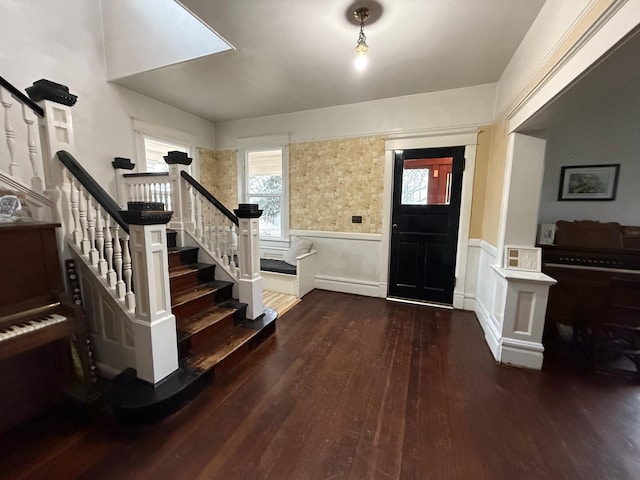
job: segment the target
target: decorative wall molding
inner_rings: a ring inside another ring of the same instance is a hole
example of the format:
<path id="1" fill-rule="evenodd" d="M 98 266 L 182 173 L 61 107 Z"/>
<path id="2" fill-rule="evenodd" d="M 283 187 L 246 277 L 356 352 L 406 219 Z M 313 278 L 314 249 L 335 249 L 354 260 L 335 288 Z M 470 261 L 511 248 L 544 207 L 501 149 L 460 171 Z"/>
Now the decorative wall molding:
<path id="1" fill-rule="evenodd" d="M 363 280 L 328 276 L 326 275 L 316 275 L 315 280 L 315 288 L 339 292 L 374 297 L 378 297 L 379 295 L 380 285 L 376 282 L 367 281 Z"/>
<path id="2" fill-rule="evenodd" d="M 290 229 L 290 236 L 326 238 L 358 240 L 378 242 L 382 241 L 382 234 L 370 233 L 346 232 L 334 232 L 310 230 L 302 230 Z"/>

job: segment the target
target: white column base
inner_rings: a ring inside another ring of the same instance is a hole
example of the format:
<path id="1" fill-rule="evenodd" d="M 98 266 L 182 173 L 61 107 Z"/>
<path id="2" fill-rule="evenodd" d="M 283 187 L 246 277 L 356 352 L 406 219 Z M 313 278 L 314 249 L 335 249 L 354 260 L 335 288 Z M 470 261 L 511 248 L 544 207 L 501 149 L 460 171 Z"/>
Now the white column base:
<path id="1" fill-rule="evenodd" d="M 259 317 L 264 313 L 262 276 L 251 280 L 247 279 L 240 279 L 238 283 L 239 285 L 239 301 L 248 305 L 246 314 L 247 318 L 253 320 Z"/>
<path id="2" fill-rule="evenodd" d="M 135 350 L 137 377 L 151 384 L 155 384 L 178 369 L 176 321 L 174 314 L 170 314 L 151 323 L 133 319 L 133 330 L 135 345 Z"/>

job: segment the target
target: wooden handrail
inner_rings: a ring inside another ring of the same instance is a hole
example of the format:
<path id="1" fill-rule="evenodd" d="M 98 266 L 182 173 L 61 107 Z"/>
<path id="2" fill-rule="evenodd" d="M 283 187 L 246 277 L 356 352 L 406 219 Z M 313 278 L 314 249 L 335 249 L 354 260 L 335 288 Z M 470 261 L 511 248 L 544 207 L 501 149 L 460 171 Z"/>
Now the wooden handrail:
<path id="1" fill-rule="evenodd" d="M 185 171 L 181 171 L 181 176 L 191 185 L 204 197 L 211 203 L 219 210 L 231 221 L 237 226 L 239 225 L 238 218 L 229 210 L 218 200 L 203 186 L 201 184 Z"/>
<path id="2" fill-rule="evenodd" d="M 14 86 L 5 79 L 0 76 L 0 86 L 8 90 L 10 94 L 20 102 L 24 104 L 30 108 L 34 113 L 40 117 L 44 117 L 44 110 Z"/>
<path id="3" fill-rule="evenodd" d="M 124 221 L 119 212 L 121 208 L 90 174 L 84 169 L 70 153 L 66 151 L 58 151 L 57 156 L 63 164 L 74 176 L 80 183 L 104 209 L 120 226 L 128 235 L 129 227 L 128 223 Z"/>
<path id="4" fill-rule="evenodd" d="M 123 174 L 123 177 L 128 178 L 138 178 L 159 177 L 167 177 L 169 176 L 169 172 L 143 172 L 139 173 L 129 173 Z"/>

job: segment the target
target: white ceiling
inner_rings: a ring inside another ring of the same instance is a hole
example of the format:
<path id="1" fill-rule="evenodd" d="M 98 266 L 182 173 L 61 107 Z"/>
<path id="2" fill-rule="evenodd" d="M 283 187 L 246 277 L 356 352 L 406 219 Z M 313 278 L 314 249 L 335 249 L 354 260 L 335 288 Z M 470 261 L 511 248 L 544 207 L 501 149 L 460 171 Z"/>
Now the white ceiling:
<path id="1" fill-rule="evenodd" d="M 215 122 L 269 115 L 496 82 L 544 3 L 544 0 L 380 0 L 384 12 L 377 22 L 365 28 L 369 49 L 369 64 L 364 72 L 358 72 L 353 65 L 353 53 L 359 30 L 345 16 L 353 0 L 180 0 L 184 5 L 232 45 L 234 50 L 200 58 L 119 79 L 116 83 L 186 111 Z"/>

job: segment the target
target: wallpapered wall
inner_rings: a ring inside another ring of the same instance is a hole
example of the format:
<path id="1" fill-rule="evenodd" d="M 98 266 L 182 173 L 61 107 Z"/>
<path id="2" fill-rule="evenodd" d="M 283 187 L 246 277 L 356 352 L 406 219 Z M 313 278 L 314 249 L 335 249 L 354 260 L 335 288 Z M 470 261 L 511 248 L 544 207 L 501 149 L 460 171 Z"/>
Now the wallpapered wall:
<path id="1" fill-rule="evenodd" d="M 237 157 L 237 152 L 234 150 L 212 150 L 200 148 L 198 150 L 200 166 L 200 181 L 221 203 L 231 210 L 237 208 L 238 202 Z"/>
<path id="2" fill-rule="evenodd" d="M 300 230 L 316 230 L 338 232 L 382 233 L 382 206 L 385 142 L 382 136 L 363 137 L 289 144 L 290 228 Z M 228 208 L 233 209 L 238 205 L 236 150 L 210 150 L 200 148 L 199 152 L 201 183 Z M 362 215 L 362 224 L 351 224 L 351 215 Z"/>
<path id="3" fill-rule="evenodd" d="M 382 233 L 382 211 L 385 141 L 383 136 L 363 137 L 296 143 L 289 146 L 290 218 L 290 229 L 342 232 Z M 351 215 L 362 215 L 362 224 L 351 223 Z"/>

